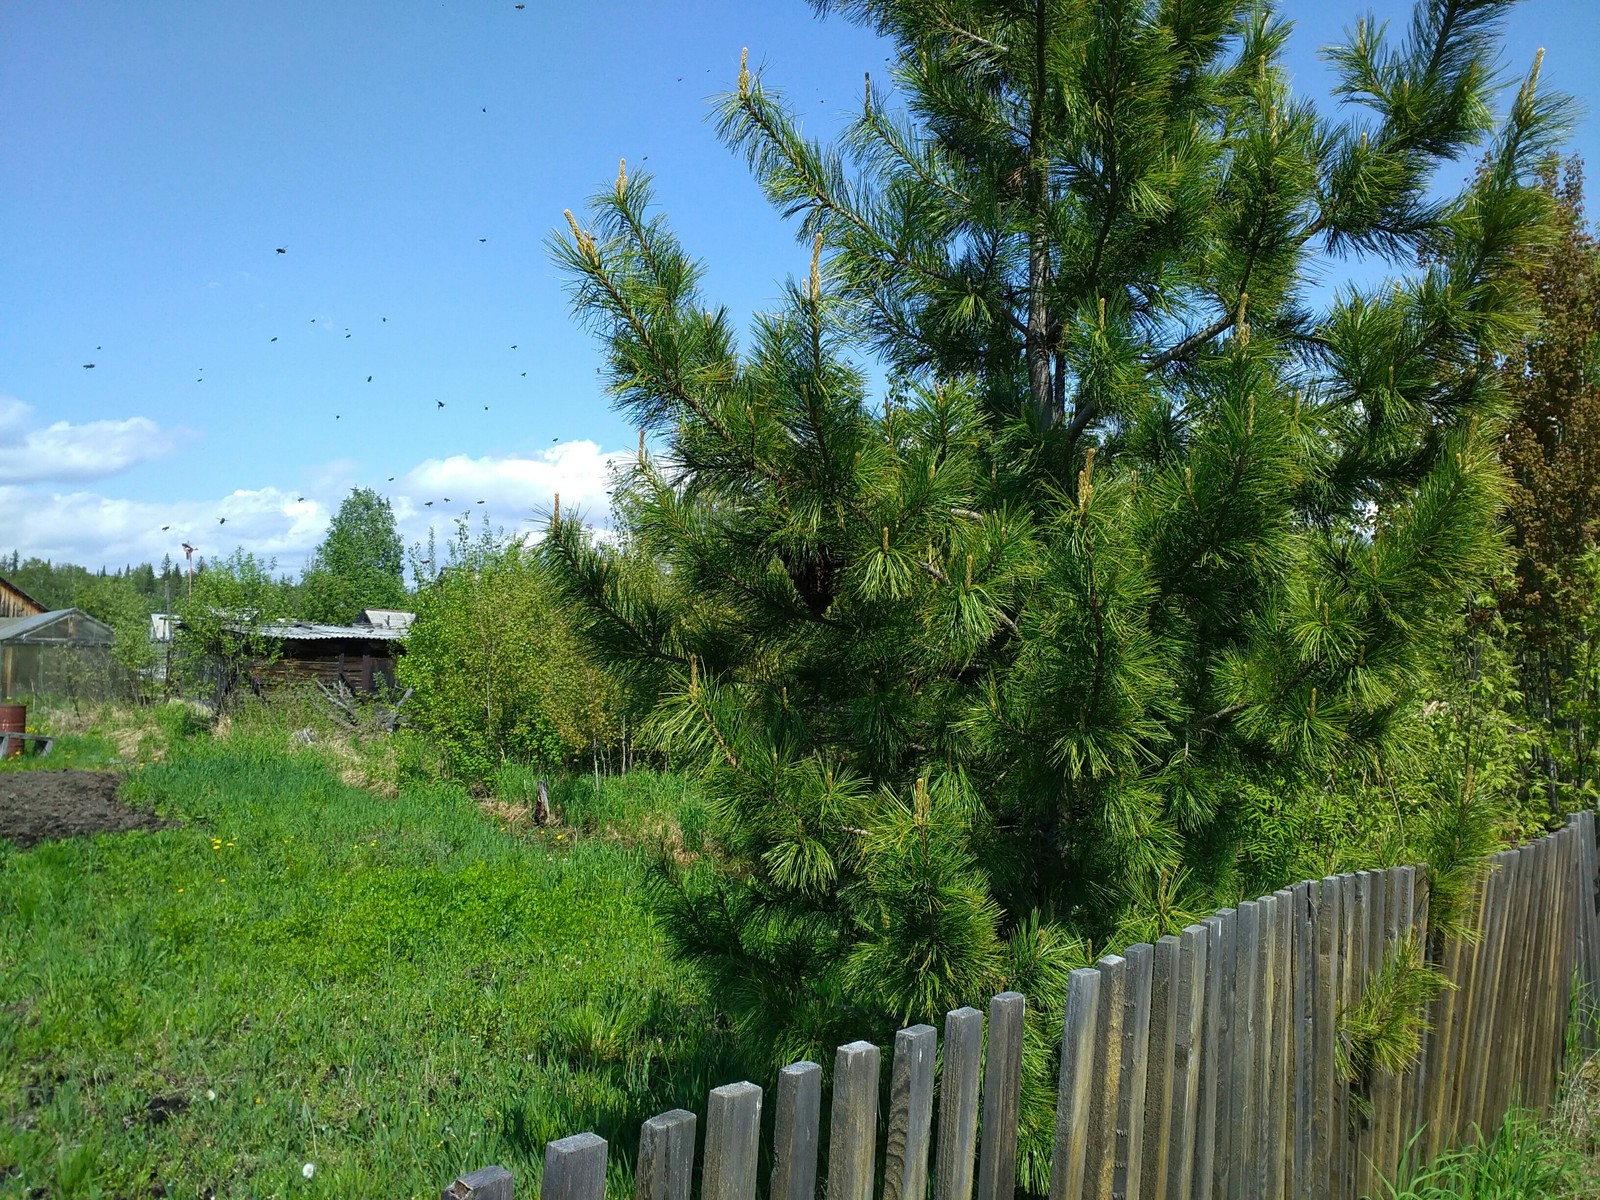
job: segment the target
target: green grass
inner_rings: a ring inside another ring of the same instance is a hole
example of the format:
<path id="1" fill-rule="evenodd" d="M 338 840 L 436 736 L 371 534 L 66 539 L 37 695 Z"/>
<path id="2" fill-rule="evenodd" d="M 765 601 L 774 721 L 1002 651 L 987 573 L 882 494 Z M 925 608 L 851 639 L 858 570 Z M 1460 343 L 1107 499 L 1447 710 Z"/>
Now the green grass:
<path id="1" fill-rule="evenodd" d="M 97 1195 L 193 1195 L 435 1195 L 457 1172 L 500 1161 L 531 1187 L 545 1140 L 589 1128 L 630 1149 L 643 1116 L 703 1098 L 705 1089 L 742 1073 L 695 979 L 671 962 L 641 900 L 644 868 L 625 838 L 573 836 L 585 818 L 554 831 L 510 836 L 455 789 L 403 786 L 394 800 L 345 785 L 326 756 L 254 730 L 216 741 L 179 728 L 163 739 L 166 759 L 130 770 L 124 796 L 181 823 L 176 829 L 46 844 L 24 853 L 0 843 L 0 1194 Z M 595 800 L 587 784 L 594 828 L 667 822 L 696 807 L 679 784 L 639 777 Z M 71 765 L 116 757 L 85 734 Z M 561 783 L 571 817 L 580 817 L 582 786 Z"/>
<path id="2" fill-rule="evenodd" d="M 1558 1200 L 1593 1195 L 1585 1186 L 1584 1157 L 1562 1132 L 1530 1113 L 1513 1110 L 1489 1136 L 1461 1150 L 1447 1152 L 1425 1167 L 1403 1170 L 1399 1185 L 1385 1185 L 1384 1200 Z"/>

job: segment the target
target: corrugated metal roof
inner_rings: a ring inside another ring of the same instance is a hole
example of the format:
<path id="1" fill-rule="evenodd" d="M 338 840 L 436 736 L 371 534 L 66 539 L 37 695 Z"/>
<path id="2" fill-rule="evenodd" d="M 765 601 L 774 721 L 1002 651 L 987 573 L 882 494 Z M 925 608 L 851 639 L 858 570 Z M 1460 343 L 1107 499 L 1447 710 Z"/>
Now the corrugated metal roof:
<path id="1" fill-rule="evenodd" d="M 359 625 L 333 625 L 294 621 L 282 621 L 247 627 L 235 626 L 236 631 L 283 638 L 287 640 L 401 640 L 405 630 Z"/>

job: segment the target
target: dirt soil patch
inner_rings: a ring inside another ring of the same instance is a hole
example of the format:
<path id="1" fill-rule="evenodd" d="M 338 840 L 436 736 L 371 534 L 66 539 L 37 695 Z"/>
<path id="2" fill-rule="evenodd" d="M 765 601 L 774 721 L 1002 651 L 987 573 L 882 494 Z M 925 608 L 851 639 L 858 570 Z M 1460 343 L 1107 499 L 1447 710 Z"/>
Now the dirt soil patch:
<path id="1" fill-rule="evenodd" d="M 170 825 L 154 814 L 130 808 L 116 798 L 122 777 L 118 773 L 81 770 L 33 770 L 0 774 L 0 839 L 25 849 L 42 841 L 107 832 L 159 829 Z"/>

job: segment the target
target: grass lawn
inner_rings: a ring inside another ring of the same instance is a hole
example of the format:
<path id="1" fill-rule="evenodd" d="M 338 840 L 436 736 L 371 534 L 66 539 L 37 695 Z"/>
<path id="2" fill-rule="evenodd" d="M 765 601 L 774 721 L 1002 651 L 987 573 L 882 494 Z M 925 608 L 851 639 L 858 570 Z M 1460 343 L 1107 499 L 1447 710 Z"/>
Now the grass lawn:
<path id="1" fill-rule="evenodd" d="M 646 869 L 627 839 L 580 828 L 510 834 L 456 789 L 402 786 L 392 799 L 348 784 L 322 749 L 294 749 L 280 733 L 177 737 L 162 761 L 142 763 L 149 745 L 125 751 L 125 798 L 180 823 L 176 828 L 43 844 L 25 852 L 0 842 L 0 1194 L 67 1196 L 433 1196 L 460 1171 L 499 1161 L 531 1189 L 546 1139 L 592 1128 L 631 1153 L 641 1118 L 678 1104 L 698 1107 L 707 1087 L 742 1075 L 695 979 L 671 963 L 640 899 Z M 633 775 L 608 805 L 647 826 L 671 822 L 685 798 L 675 781 Z M 90 765 L 116 755 L 109 740 L 65 739 L 57 765 Z"/>

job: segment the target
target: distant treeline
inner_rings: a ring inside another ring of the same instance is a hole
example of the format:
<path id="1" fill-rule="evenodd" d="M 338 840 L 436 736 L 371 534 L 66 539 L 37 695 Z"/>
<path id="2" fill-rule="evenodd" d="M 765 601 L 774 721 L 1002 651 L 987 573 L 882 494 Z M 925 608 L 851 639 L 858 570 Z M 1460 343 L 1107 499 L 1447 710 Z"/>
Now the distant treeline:
<path id="1" fill-rule="evenodd" d="M 0 556 L 0 575 L 50 610 L 77 606 L 79 593 L 97 581 L 107 581 L 144 601 L 147 613 L 165 611 L 170 600 L 174 604 L 183 597 L 185 582 L 184 566 L 174 564 L 170 556 L 164 557 L 159 568 L 149 563 L 131 564 L 111 570 L 104 567 L 94 570 L 78 564 L 31 557 L 24 558 L 14 549 L 8 556 Z"/>

